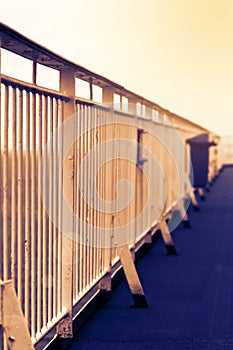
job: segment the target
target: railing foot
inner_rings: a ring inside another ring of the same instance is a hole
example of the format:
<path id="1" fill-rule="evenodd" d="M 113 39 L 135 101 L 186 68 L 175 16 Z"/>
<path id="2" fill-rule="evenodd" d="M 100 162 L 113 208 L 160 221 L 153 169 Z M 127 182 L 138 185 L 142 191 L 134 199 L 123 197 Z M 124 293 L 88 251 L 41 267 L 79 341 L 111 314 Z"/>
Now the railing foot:
<path id="1" fill-rule="evenodd" d="M 184 228 L 191 228 L 191 225 L 189 220 L 183 220 L 183 224 Z"/>
<path id="2" fill-rule="evenodd" d="M 112 285 L 111 274 L 108 272 L 101 280 L 99 284 L 100 292 L 100 299 L 103 304 L 110 300 L 112 293 Z"/>
<path id="3" fill-rule="evenodd" d="M 177 253 L 176 249 L 174 245 L 166 245 L 167 254 L 170 255 L 177 255 Z"/>
<path id="4" fill-rule="evenodd" d="M 59 322 L 56 329 L 57 333 L 58 336 L 63 339 L 68 339 L 73 337 L 73 329 L 72 320 L 72 313 L 69 313 L 66 317 Z"/>
<path id="5" fill-rule="evenodd" d="M 200 211 L 199 205 L 197 200 L 196 197 L 194 190 L 193 190 L 191 194 L 191 198 L 192 204 L 194 208 L 195 211 L 198 212 Z"/>
<path id="6" fill-rule="evenodd" d="M 178 210 L 180 211 L 180 215 L 181 215 L 184 228 L 191 228 L 191 224 L 190 223 L 189 218 L 185 209 L 185 207 L 182 201 L 178 204 Z"/>
<path id="7" fill-rule="evenodd" d="M 200 210 L 199 205 L 193 205 L 194 211 L 199 212 L 200 212 Z"/>
<path id="8" fill-rule="evenodd" d="M 132 294 L 132 295 L 134 302 L 134 306 L 132 307 L 137 308 L 148 308 L 148 305 L 146 300 L 145 295 L 139 294 Z"/>

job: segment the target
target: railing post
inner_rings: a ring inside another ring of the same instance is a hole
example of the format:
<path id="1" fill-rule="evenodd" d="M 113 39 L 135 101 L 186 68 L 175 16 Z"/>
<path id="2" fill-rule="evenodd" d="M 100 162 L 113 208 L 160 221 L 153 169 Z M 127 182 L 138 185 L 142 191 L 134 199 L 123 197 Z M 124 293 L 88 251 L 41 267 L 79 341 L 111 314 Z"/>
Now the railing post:
<path id="1" fill-rule="evenodd" d="M 112 109 L 114 106 L 114 88 L 110 86 L 107 86 L 103 88 L 103 93 L 102 98 L 103 104 Z"/>
<path id="2" fill-rule="evenodd" d="M 133 97 L 129 97 L 128 100 L 128 112 L 133 115 L 136 116 L 137 114 L 137 106 L 136 108 L 138 100 L 137 99 Z"/>
<path id="3" fill-rule="evenodd" d="M 118 248 L 118 252 L 122 265 L 125 275 L 127 281 L 136 307 L 144 308 L 148 306 L 146 300 L 144 292 L 139 278 L 134 263 L 129 247 L 126 245 Z M 114 107 L 114 88 L 108 86 L 103 89 L 103 104 L 107 105 L 110 109 Z M 111 281 L 109 271 L 107 271 L 106 277 L 100 285 L 100 288 L 104 291 L 109 293 L 111 290 Z M 106 261 L 110 261 L 111 253 L 110 249 L 106 249 L 105 257 Z M 132 113 L 136 114 L 136 103 L 134 104 Z M 113 217 L 113 227 L 114 225 L 114 215 Z"/>
<path id="4" fill-rule="evenodd" d="M 74 222 L 69 223 L 69 227 L 72 227 L 72 232 L 69 232 L 69 237 L 61 231 L 62 251 L 62 257 L 61 255 L 62 263 L 62 306 L 63 310 L 67 310 L 67 315 L 57 327 L 57 333 L 62 338 L 68 338 L 72 337 L 72 309 L 73 305 L 72 301 L 73 297 L 73 246 Z M 74 147 L 72 147 L 67 153 L 63 165 L 63 195 L 66 199 L 70 208 L 74 212 L 75 210 L 75 195 L 74 190 L 75 186 L 74 182 L 75 176 L 74 172 L 75 166 Z M 75 71 L 69 69 L 65 69 L 60 72 L 60 91 L 70 97 L 69 100 L 64 102 L 63 113 L 63 119 L 64 121 L 74 115 L 75 111 Z M 67 130 L 63 130 L 63 144 L 65 144 L 67 139 L 72 136 L 67 134 Z M 69 132 L 75 132 L 75 120 L 73 127 Z M 63 221 L 69 219 L 63 216 Z"/>
<path id="5" fill-rule="evenodd" d="M 100 289 L 102 293 L 103 300 L 107 300 L 110 294 L 111 294 L 112 286 L 111 275 L 110 271 L 111 267 L 111 249 L 110 247 L 106 247 L 103 251 L 106 271 L 106 274 L 99 284 Z M 113 109 L 114 105 L 114 88 L 110 86 L 105 86 L 103 89 L 102 101 L 103 105 L 110 108 L 111 109 Z M 105 182 L 106 190 L 107 191 L 111 192 L 112 190 L 112 183 L 111 179 L 106 179 L 106 184 Z M 112 135 L 107 134 L 104 136 L 111 139 Z M 112 220 L 114 220 L 114 216 L 113 215 Z"/>
<path id="6" fill-rule="evenodd" d="M 35 86 L 37 83 L 37 62 L 35 61 L 33 61 L 32 74 L 32 82 Z"/>
<path id="7" fill-rule="evenodd" d="M 91 102 L 93 99 L 93 88 L 92 79 L 91 77 L 89 81 L 89 86 L 90 98 Z"/>

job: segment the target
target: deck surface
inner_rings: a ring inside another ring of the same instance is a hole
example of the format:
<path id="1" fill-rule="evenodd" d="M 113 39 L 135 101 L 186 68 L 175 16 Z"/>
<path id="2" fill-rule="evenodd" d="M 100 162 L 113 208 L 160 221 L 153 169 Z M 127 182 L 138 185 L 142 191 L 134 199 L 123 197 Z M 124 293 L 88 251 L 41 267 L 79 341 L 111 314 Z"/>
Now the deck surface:
<path id="1" fill-rule="evenodd" d="M 115 290 L 110 301 L 101 307 L 83 327 L 74 340 L 71 349 L 76 350 L 180 350 L 186 349 L 199 350 L 233 350 L 233 167 L 224 170 L 206 195 L 206 201 L 200 203 L 200 212 L 195 212 L 191 207 L 189 213 L 192 229 L 185 229 L 181 226 L 173 232 L 173 237 L 178 253 L 175 257 L 166 255 L 163 243 L 160 238 L 144 258 L 136 265 L 144 288 L 149 306 L 149 309 L 140 309 L 130 308 L 132 301 L 126 282 L 122 282 Z"/>

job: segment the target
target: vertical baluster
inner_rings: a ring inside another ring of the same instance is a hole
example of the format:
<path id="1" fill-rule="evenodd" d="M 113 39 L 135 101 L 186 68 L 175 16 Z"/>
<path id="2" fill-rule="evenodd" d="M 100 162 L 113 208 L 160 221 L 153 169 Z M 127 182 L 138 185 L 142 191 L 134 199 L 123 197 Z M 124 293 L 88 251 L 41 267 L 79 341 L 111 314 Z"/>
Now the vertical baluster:
<path id="1" fill-rule="evenodd" d="M 23 281 L 22 280 L 23 258 L 23 253 L 22 249 L 23 243 L 23 219 L 22 215 L 23 211 L 23 91 L 19 89 L 19 101 L 18 124 L 18 139 L 17 146 L 18 150 L 17 155 L 17 162 L 18 174 L 17 181 L 18 179 L 17 186 L 18 197 L 17 206 L 17 210 L 18 214 L 17 219 L 17 249 L 18 263 L 17 272 L 18 270 L 17 279 L 17 285 L 18 297 L 22 307 L 23 307 L 23 294 L 22 285 Z"/>
<path id="2" fill-rule="evenodd" d="M 86 151 L 88 161 L 87 166 L 87 174 L 86 178 L 87 184 L 87 196 L 86 194 L 87 201 L 87 205 L 86 203 L 87 209 L 87 219 L 86 217 L 87 223 L 87 244 L 86 242 L 88 255 L 87 267 L 88 271 L 87 280 L 87 284 L 89 287 L 91 282 L 92 276 L 92 248 L 90 242 L 91 244 L 91 232 L 90 228 L 91 222 L 91 209 L 89 205 L 91 198 L 91 188 L 90 184 L 91 176 L 91 165 L 90 158 L 89 154 L 91 146 L 91 133 L 90 129 L 91 119 L 90 110 L 90 106 L 88 106 L 87 109 L 87 129 L 86 133 L 87 141 L 87 153 Z"/>
<path id="3" fill-rule="evenodd" d="M 80 211 L 80 218 L 82 225 L 80 231 L 81 243 L 80 270 L 80 279 L 81 277 L 80 284 L 80 291 L 82 292 L 85 285 L 85 281 L 84 277 L 85 271 L 85 263 L 84 261 L 85 257 L 85 253 L 84 248 L 85 250 L 85 245 L 84 238 L 85 240 L 84 231 L 84 226 L 85 228 L 84 221 L 84 211 L 85 209 L 84 202 L 81 191 L 80 192 L 80 204 L 81 202 Z M 82 105 L 80 109 L 81 114 L 80 117 L 80 128 L 82 136 L 80 144 L 80 166 L 84 156 L 84 120 L 85 116 L 84 111 L 84 106 Z M 83 187 L 83 183 L 84 179 L 83 172 L 80 175 L 80 189 L 84 188 Z"/>
<path id="4" fill-rule="evenodd" d="M 40 333 L 42 326 L 41 308 L 42 292 L 42 261 L 43 257 L 42 250 L 42 243 L 43 221 L 43 207 L 41 198 L 42 180 L 40 164 L 41 159 L 42 155 L 42 119 L 43 115 L 42 110 L 42 95 L 39 95 L 38 100 L 38 147 L 37 154 L 38 188 L 38 199 L 37 197 L 38 206 L 37 223 L 38 221 L 37 232 L 38 239 L 37 254 L 37 333 Z"/>
<path id="5" fill-rule="evenodd" d="M 43 214 L 43 268 L 43 281 L 42 279 L 43 293 L 43 327 L 47 327 L 47 315 L 48 309 L 47 300 L 48 302 L 47 295 L 48 278 L 47 273 L 47 263 L 48 259 L 47 250 L 47 214 L 45 209 L 44 207 Z M 44 95 L 44 99 L 43 132 L 43 151 L 46 152 L 47 141 L 48 117 L 48 97 Z M 43 183 L 43 187 L 42 192 L 43 190 L 44 205 L 47 205 L 46 200 L 47 202 L 47 168 L 48 156 L 46 153 L 45 157 L 46 157 L 44 164 L 43 162 L 43 175 L 42 173 L 43 179 L 42 178 Z"/>
<path id="6" fill-rule="evenodd" d="M 94 249 L 93 254 L 94 252 L 93 263 L 93 273 L 96 278 L 97 276 L 96 266 L 98 250 L 97 245 L 97 240 L 96 217 L 96 209 L 94 209 L 94 208 L 96 201 L 96 190 L 98 187 L 97 183 L 96 164 L 97 156 L 97 151 L 95 150 L 95 155 L 93 158 L 93 174 L 92 172 L 93 179 L 95 183 L 94 191 L 92 196 L 93 196 L 92 204 L 93 208 L 93 241 Z M 92 108 L 92 113 L 93 123 L 94 127 L 92 132 L 93 134 L 93 140 L 92 142 L 94 150 L 95 148 L 97 143 L 96 135 L 97 131 L 96 122 L 96 112 L 94 107 L 90 107 Z"/>
<path id="7" fill-rule="evenodd" d="M 57 297 L 58 303 L 58 309 L 60 313 L 62 310 L 62 233 L 59 229 L 58 236 L 58 254 L 57 258 L 58 262 L 58 293 Z M 61 99 L 60 104 L 60 108 L 59 119 L 58 121 L 60 130 L 59 133 L 58 148 L 59 146 L 59 155 L 58 164 L 60 170 L 63 166 L 61 156 L 63 153 L 63 129 L 64 107 L 64 103 Z M 63 171 L 61 171 L 60 173 L 59 171 L 58 186 L 58 217 L 59 227 L 60 229 L 63 225 L 63 206 L 62 202 L 63 194 Z"/>
<path id="8" fill-rule="evenodd" d="M 5 85 L 4 113 L 4 132 L 3 139 L 4 137 L 3 144 L 3 199 L 3 248 L 4 246 L 3 253 L 3 279 L 6 280 L 9 278 L 9 274 L 8 251 L 9 247 L 8 238 L 8 139 L 9 109 L 9 87 Z"/>
<path id="9" fill-rule="evenodd" d="M 16 247 L 17 227 L 17 197 L 16 184 L 17 174 L 16 151 L 16 137 L 17 125 L 16 120 L 17 116 L 16 103 L 16 90 L 14 87 L 12 90 L 12 139 L 11 172 L 11 277 L 15 283 L 15 287 L 17 288 L 16 281 L 16 264 L 17 254 Z"/>
<path id="10" fill-rule="evenodd" d="M 37 251 L 36 247 L 37 243 L 36 230 L 36 186 L 37 182 L 36 173 L 36 96 L 33 92 L 32 97 L 32 107 L 31 130 L 31 165 L 30 169 L 31 173 L 30 175 L 31 179 L 31 334 L 32 338 L 35 338 L 36 326 L 36 257 Z"/>
<path id="11" fill-rule="evenodd" d="M 90 247 L 91 251 L 91 265 L 92 269 L 91 274 L 91 280 L 92 282 L 95 278 L 95 266 L 94 262 L 95 258 L 94 234 L 94 204 L 93 206 L 94 190 L 95 186 L 93 187 L 90 186 L 90 211 L 89 213 L 90 219 L 89 223 L 91 228 L 90 231 L 91 243 Z M 89 107 L 90 111 L 90 148 L 89 152 L 93 151 L 94 145 L 94 139 L 95 133 L 94 135 L 95 130 L 93 129 L 94 123 L 94 116 L 93 111 L 91 106 Z M 92 157 L 92 162 L 90 162 L 90 175 L 91 183 L 94 179 L 95 181 L 94 172 L 94 157 Z"/>
<path id="12" fill-rule="evenodd" d="M 53 223 L 50 218 L 48 225 L 49 225 L 48 244 L 48 321 L 50 322 L 52 318 L 52 313 L 53 295 L 52 290 L 53 286 L 52 285 L 53 281 L 52 277 L 53 273 L 53 241 L 52 243 L 53 237 Z M 49 180 L 49 189 L 48 187 L 49 195 L 49 212 L 52 213 L 53 211 L 53 163 L 54 159 L 53 150 L 53 142 L 51 142 L 51 139 L 53 131 L 53 100 L 54 99 L 50 98 L 49 111 L 49 140 L 50 144 L 49 155 L 48 154 L 49 160 L 48 164 Z"/>
<path id="13" fill-rule="evenodd" d="M 78 148 L 79 150 L 77 137 L 78 133 L 78 117 L 79 117 L 77 113 L 78 107 L 77 109 L 77 104 L 75 104 L 75 111 L 76 115 L 75 122 L 75 140 L 76 140 L 74 153 L 75 157 L 74 168 L 74 213 L 76 214 L 76 218 L 74 221 L 74 263 L 73 261 L 74 267 L 74 280 L 73 295 L 75 299 L 76 300 L 77 300 L 78 290 L 78 286 L 79 268 L 78 263 L 79 265 L 79 251 L 78 236 L 79 232 L 78 227 L 78 204 L 79 206 L 78 199 L 78 160 L 79 162 L 78 153 Z"/>
<path id="14" fill-rule="evenodd" d="M 57 138 L 56 138 L 53 143 L 53 151 L 54 155 L 53 166 L 53 183 L 54 187 L 53 196 L 53 216 L 55 221 L 53 225 L 53 316 L 56 316 L 58 311 L 57 308 L 58 303 L 57 296 L 58 291 L 57 287 L 58 269 L 58 232 L 56 224 L 57 224 L 58 216 L 57 212 L 58 210 L 58 195 L 59 191 L 58 184 L 58 142 Z M 58 99 L 54 100 L 55 105 L 54 118 L 54 127 L 56 132 L 57 132 L 58 124 L 58 113 L 59 115 L 58 106 Z"/>
<path id="15" fill-rule="evenodd" d="M 30 219 L 31 215 L 30 210 L 31 210 L 30 195 L 31 178 L 30 165 L 30 94 L 27 90 L 26 95 L 26 136 L 25 134 L 26 139 L 25 162 L 25 240 L 24 245 L 25 267 L 25 294 L 24 298 L 25 302 L 25 316 L 30 325 L 30 273 L 31 269 L 30 252 L 31 237 L 30 228 L 31 230 L 30 223 Z"/>
<path id="16" fill-rule="evenodd" d="M 82 200 L 80 194 L 80 177 L 79 168 L 81 160 L 81 140 L 82 138 L 80 137 L 77 142 L 77 174 L 78 172 L 77 185 L 78 183 L 76 194 L 77 192 L 77 223 L 78 223 L 76 228 L 78 237 L 77 240 L 79 244 L 78 245 L 78 255 L 77 260 L 78 268 L 77 275 L 78 273 L 77 280 L 77 294 L 80 294 L 81 290 L 81 284 L 82 275 L 81 277 L 82 265 L 82 252 L 81 229 L 81 224 L 80 226 L 81 218 L 81 212 Z M 81 107 L 80 105 L 81 104 L 77 105 L 77 120 L 76 118 L 77 124 L 77 131 L 80 136 L 81 133 L 81 125 L 82 121 L 81 114 Z"/>
<path id="17" fill-rule="evenodd" d="M 87 205 L 85 199 L 83 197 L 84 205 L 84 288 L 86 288 L 87 287 L 88 279 L 87 273 L 88 259 L 87 238 Z M 87 108 L 85 105 L 84 110 L 84 121 L 83 119 L 84 127 L 84 146 L 83 159 L 87 153 L 88 144 L 87 129 Z M 88 177 L 88 166 L 86 162 L 85 165 L 83 177 L 85 194 L 87 197 L 88 193 L 87 181 Z"/>
<path id="18" fill-rule="evenodd" d="M 99 124 L 98 130 L 99 128 L 98 139 L 98 143 L 101 143 L 105 141 L 104 135 L 105 129 L 105 125 L 101 126 L 100 123 L 103 120 L 104 116 L 104 112 L 101 110 L 97 110 L 98 126 Z M 100 248 L 100 261 L 98 264 L 98 270 L 99 272 L 103 272 L 104 268 L 104 262 L 105 264 L 104 257 L 105 255 L 102 247 L 103 245 L 104 235 L 100 235 L 100 230 L 98 233 L 98 240 Z M 103 166 L 102 170 L 98 172 L 98 193 L 100 197 L 100 194 L 105 201 L 105 194 L 103 191 L 104 179 L 104 175 L 105 171 Z M 100 228 L 105 227 L 105 217 L 104 213 L 100 212 L 100 200 L 98 200 L 98 224 Z M 98 151 L 98 168 L 100 163 L 101 164 L 103 158 L 101 157 L 103 156 L 101 151 Z"/>
<path id="19" fill-rule="evenodd" d="M 91 168 L 92 168 L 92 172 L 91 176 L 95 184 L 94 188 L 92 190 L 92 201 L 91 199 L 92 206 L 91 210 L 92 216 L 92 234 L 93 254 L 92 262 L 93 266 L 93 278 L 97 278 L 96 269 L 96 258 L 97 254 L 96 237 L 96 216 L 95 214 L 96 212 L 94 208 L 95 200 L 96 193 L 95 193 L 97 177 L 96 176 L 96 158 L 97 154 L 95 149 L 95 155 L 92 159 L 92 163 Z M 92 132 L 91 130 L 92 136 L 92 149 L 93 151 L 96 145 L 96 119 L 95 110 L 93 107 L 89 107 L 91 108 Z"/>

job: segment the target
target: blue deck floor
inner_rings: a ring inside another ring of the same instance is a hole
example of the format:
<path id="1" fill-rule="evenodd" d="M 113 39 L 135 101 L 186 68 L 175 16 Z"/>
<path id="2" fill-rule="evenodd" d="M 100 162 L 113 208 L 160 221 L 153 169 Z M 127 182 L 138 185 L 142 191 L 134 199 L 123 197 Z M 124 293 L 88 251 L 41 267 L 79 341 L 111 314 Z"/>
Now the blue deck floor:
<path id="1" fill-rule="evenodd" d="M 233 349 L 233 168 L 225 168 L 211 188 L 211 192 L 206 194 L 206 202 L 200 202 L 200 212 L 195 212 L 190 208 L 189 213 L 192 229 L 186 229 L 179 227 L 173 234 L 174 241 L 179 254 L 175 256 L 167 256 L 161 238 L 156 242 L 146 256 L 136 265 L 144 288 L 149 306 L 149 309 L 137 309 L 128 307 L 133 303 L 125 280 L 120 284 L 113 293 L 111 300 L 100 308 L 80 330 L 72 345 L 72 350 L 153 350 L 180 350 L 187 349 L 198 350 Z"/>

